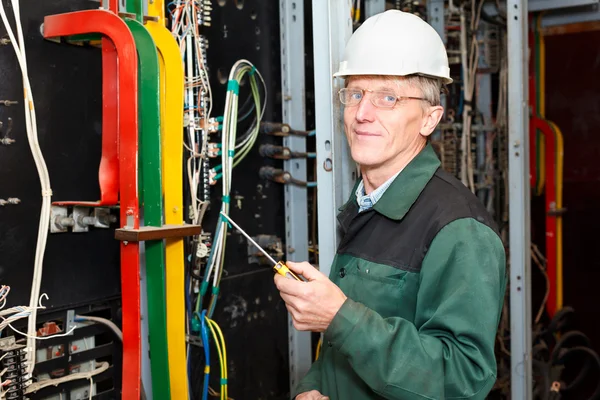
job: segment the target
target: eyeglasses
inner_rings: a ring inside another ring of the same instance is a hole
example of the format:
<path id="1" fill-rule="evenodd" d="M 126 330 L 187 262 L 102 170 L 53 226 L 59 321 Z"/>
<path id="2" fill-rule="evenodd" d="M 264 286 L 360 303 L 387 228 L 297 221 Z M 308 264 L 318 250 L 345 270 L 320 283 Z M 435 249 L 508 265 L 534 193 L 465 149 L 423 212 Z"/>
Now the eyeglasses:
<path id="1" fill-rule="evenodd" d="M 341 103 L 347 106 L 355 106 L 359 104 L 365 96 L 365 92 L 371 92 L 371 103 L 378 108 L 385 108 L 389 109 L 394 107 L 398 103 L 402 103 L 412 99 L 413 100 L 429 101 L 427 99 L 418 97 L 404 96 L 397 96 L 394 92 L 386 90 L 376 91 L 366 89 L 348 88 L 343 88 L 339 90 L 339 99 Z"/>

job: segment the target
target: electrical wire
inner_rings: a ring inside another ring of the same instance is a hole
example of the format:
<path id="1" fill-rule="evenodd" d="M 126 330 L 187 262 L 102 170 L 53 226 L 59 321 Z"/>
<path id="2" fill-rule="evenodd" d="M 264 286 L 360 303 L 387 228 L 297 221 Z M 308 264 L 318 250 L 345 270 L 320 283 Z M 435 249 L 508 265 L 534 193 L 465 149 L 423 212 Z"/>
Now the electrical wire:
<path id="1" fill-rule="evenodd" d="M 123 340 L 123 336 L 122 332 L 115 323 L 107 319 L 99 317 L 89 316 L 76 315 L 75 317 L 75 321 L 91 321 L 100 323 L 105 325 L 110 328 L 121 341 Z"/>
<path id="2" fill-rule="evenodd" d="M 33 383 L 24 390 L 26 394 L 35 392 L 49 386 L 58 386 L 59 384 L 75 380 L 83 379 L 87 379 L 91 381 L 91 384 L 93 384 L 92 377 L 97 375 L 105 371 L 109 368 L 109 362 L 99 362 L 95 370 L 93 371 L 76 373 L 64 376 L 64 377 L 53 379 L 49 379 Z M 91 398 L 91 390 L 90 392 L 90 400 Z"/>
<path id="3" fill-rule="evenodd" d="M 30 301 L 30 307 L 35 308 L 39 295 L 41 283 L 43 264 L 43 259 L 46 247 L 50 217 L 52 191 L 47 167 L 39 145 L 35 107 L 29 79 L 23 32 L 20 20 L 20 9 L 18 0 L 11 0 L 17 29 L 18 41 L 16 39 L 5 12 L 2 2 L 0 0 L 0 15 L 7 31 L 16 54 L 23 78 L 24 92 L 25 121 L 28 140 L 40 180 L 42 195 L 42 204 L 38 232 L 38 239 L 36 249 Z M 35 343 L 33 339 L 36 329 L 36 319 L 37 313 L 34 308 L 29 316 L 28 329 L 27 373 L 32 374 L 35 362 Z"/>
<path id="4" fill-rule="evenodd" d="M 105 318 L 97 317 L 93 316 L 75 315 L 75 321 L 87 321 L 100 323 L 110 328 L 115 334 L 121 342 L 123 339 L 123 335 L 121 329 L 112 321 Z M 143 383 L 142 379 L 140 379 L 141 391 L 141 399 L 144 400 L 147 398 L 145 389 Z"/>
<path id="5" fill-rule="evenodd" d="M 219 356 L 220 365 L 221 369 L 221 400 L 226 400 L 228 397 L 227 355 L 225 341 L 222 332 L 220 328 L 216 322 L 210 319 L 204 314 L 202 315 L 206 321 L 215 341 L 215 345 Z M 205 386 L 208 387 L 208 382 Z"/>
<path id="6" fill-rule="evenodd" d="M 260 99 L 258 80 L 262 81 L 265 91 L 265 100 L 267 88 L 263 78 L 259 71 L 248 60 L 240 60 L 235 63 L 230 71 L 223 118 L 223 128 L 221 138 L 221 171 L 216 179 L 222 178 L 222 198 L 221 213 L 229 216 L 232 174 L 233 168 L 239 164 L 247 155 L 253 147 L 258 137 L 260 122 L 264 114 L 264 109 Z M 208 317 L 212 318 L 218 297 L 219 287 L 223 272 L 228 221 L 222 216 L 217 223 L 212 247 L 209 255 L 206 273 L 200 289 L 200 294 L 197 299 L 195 312 L 199 312 L 204 298 L 208 291 L 209 284 L 212 277 L 212 287 L 210 300 L 208 308 Z M 251 134 L 248 138 L 236 144 L 237 134 L 238 98 L 240 83 L 245 75 L 248 75 L 253 96 L 255 100 L 256 124 Z M 216 171 L 218 166 L 212 169 Z"/>
<path id="7" fill-rule="evenodd" d="M 207 400 L 208 396 L 208 392 L 210 377 L 210 351 L 209 338 L 208 338 L 206 322 L 207 321 L 206 314 L 206 310 L 203 310 L 200 318 L 201 322 L 201 335 L 205 356 L 204 381 L 202 400 Z"/>

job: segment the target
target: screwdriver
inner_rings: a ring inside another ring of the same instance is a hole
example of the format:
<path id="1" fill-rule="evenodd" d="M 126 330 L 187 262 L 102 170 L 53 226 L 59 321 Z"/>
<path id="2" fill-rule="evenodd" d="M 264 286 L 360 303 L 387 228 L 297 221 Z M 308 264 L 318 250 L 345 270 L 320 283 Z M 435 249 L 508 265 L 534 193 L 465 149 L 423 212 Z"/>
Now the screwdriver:
<path id="1" fill-rule="evenodd" d="M 294 279 L 300 281 L 304 281 L 294 274 L 285 263 L 281 261 L 277 262 L 259 245 L 242 229 L 228 216 L 221 212 L 220 214 L 225 218 L 240 232 L 256 247 L 274 264 L 273 269 L 275 272 L 289 279 Z"/>

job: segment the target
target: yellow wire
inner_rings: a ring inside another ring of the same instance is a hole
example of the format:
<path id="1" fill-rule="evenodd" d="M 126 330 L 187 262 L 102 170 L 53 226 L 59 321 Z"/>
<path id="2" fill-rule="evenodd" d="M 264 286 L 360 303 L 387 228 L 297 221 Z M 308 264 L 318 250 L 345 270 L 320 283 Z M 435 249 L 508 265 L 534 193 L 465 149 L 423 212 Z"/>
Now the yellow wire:
<path id="1" fill-rule="evenodd" d="M 539 108 L 538 112 L 542 118 L 545 118 L 545 43 L 543 33 L 541 29 L 541 19 L 542 21 L 541 14 L 537 17 L 536 24 L 536 28 L 539 34 L 539 72 L 540 74 L 538 82 L 540 93 Z"/>
<path id="2" fill-rule="evenodd" d="M 223 361 L 221 349 L 216 333 L 211 323 L 210 322 L 211 320 L 206 317 L 205 318 L 208 323 L 208 326 L 215 340 L 215 346 L 216 346 L 219 358 L 221 373 L 221 377 L 223 377 Z M 223 394 L 224 396 L 223 390 L 221 390 L 221 400 L 223 400 Z"/>
<path id="3" fill-rule="evenodd" d="M 320 337 L 318 343 L 317 342 L 316 352 L 315 361 L 318 360 L 320 354 L 322 343 L 322 337 Z"/>
<path id="4" fill-rule="evenodd" d="M 553 131 L 555 138 L 555 179 L 556 183 L 555 188 L 556 192 L 555 194 L 556 202 L 555 207 L 558 211 L 562 208 L 563 186 L 564 152 L 563 135 L 559 127 L 554 122 L 547 120 L 548 123 Z M 562 231 L 562 216 L 557 214 L 556 219 L 556 309 L 559 310 L 563 307 L 563 254 Z M 541 13 L 537 19 L 536 24 L 539 34 L 539 60 L 540 66 L 539 70 L 540 74 L 539 80 L 540 96 L 539 113 L 541 118 L 545 118 L 545 63 L 546 59 L 545 50 L 545 40 L 541 26 Z"/>
<path id="5" fill-rule="evenodd" d="M 539 75 L 536 89 L 540 91 L 539 102 L 537 105 L 537 111 L 541 119 L 545 118 L 545 71 L 544 54 L 545 50 L 543 44 L 543 39 L 540 33 L 539 38 L 539 59 L 535 61 L 539 67 Z M 540 196 L 543 194 L 546 178 L 545 163 L 545 154 L 546 150 L 545 145 L 545 137 L 536 130 L 536 137 L 539 137 L 538 144 L 538 152 L 539 158 L 536 163 L 538 167 L 539 177 L 537 191 L 537 195 Z M 536 18 L 536 32 L 541 32 L 541 13 Z M 537 97 L 536 93 L 532 94 Z"/>
<path id="6" fill-rule="evenodd" d="M 224 377 L 227 381 L 228 377 L 227 368 L 227 354 L 225 341 L 221 330 L 217 323 L 213 320 L 209 322 L 214 325 L 215 329 L 216 329 L 221 341 L 223 354 L 223 371 Z M 227 383 L 223 385 L 224 387 L 225 394 L 224 395 L 224 400 L 228 397 L 228 388 Z"/>
<path id="7" fill-rule="evenodd" d="M 559 127 L 553 121 L 548 121 L 555 134 L 556 140 L 556 209 L 558 210 L 562 209 L 563 203 L 563 174 L 564 156 L 563 135 Z M 557 252 L 556 263 L 557 291 L 556 300 L 557 310 L 560 310 L 563 306 L 563 254 L 562 231 L 562 215 L 556 215 L 556 254 Z"/>
<path id="8" fill-rule="evenodd" d="M 216 322 L 212 320 L 207 317 L 205 317 L 212 334 L 215 340 L 215 345 L 216 345 L 219 357 L 221 369 L 221 378 L 227 379 L 227 360 L 225 343 L 223 335 L 221 330 Z M 221 385 L 221 399 L 226 400 L 228 397 L 228 390 L 227 383 Z"/>

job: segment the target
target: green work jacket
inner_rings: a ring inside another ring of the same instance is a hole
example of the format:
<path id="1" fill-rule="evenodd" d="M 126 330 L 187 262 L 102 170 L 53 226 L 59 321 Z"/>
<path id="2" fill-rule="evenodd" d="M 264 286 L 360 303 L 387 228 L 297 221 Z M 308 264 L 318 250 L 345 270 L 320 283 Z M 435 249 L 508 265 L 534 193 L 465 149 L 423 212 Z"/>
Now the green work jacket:
<path id="1" fill-rule="evenodd" d="M 495 339 L 506 289 L 505 250 L 492 219 L 479 201 L 464 185 L 441 169 L 439 160 L 431 146 L 427 145 L 396 178 L 372 209 L 359 213 L 354 191 L 338 217 L 343 235 L 331 268 L 330 278 L 348 297 L 325 332 L 321 354 L 306 375 L 293 389 L 292 396 L 312 390 L 318 390 L 332 400 L 395 399 L 417 400 L 428 399 L 484 399 L 496 381 Z"/>

